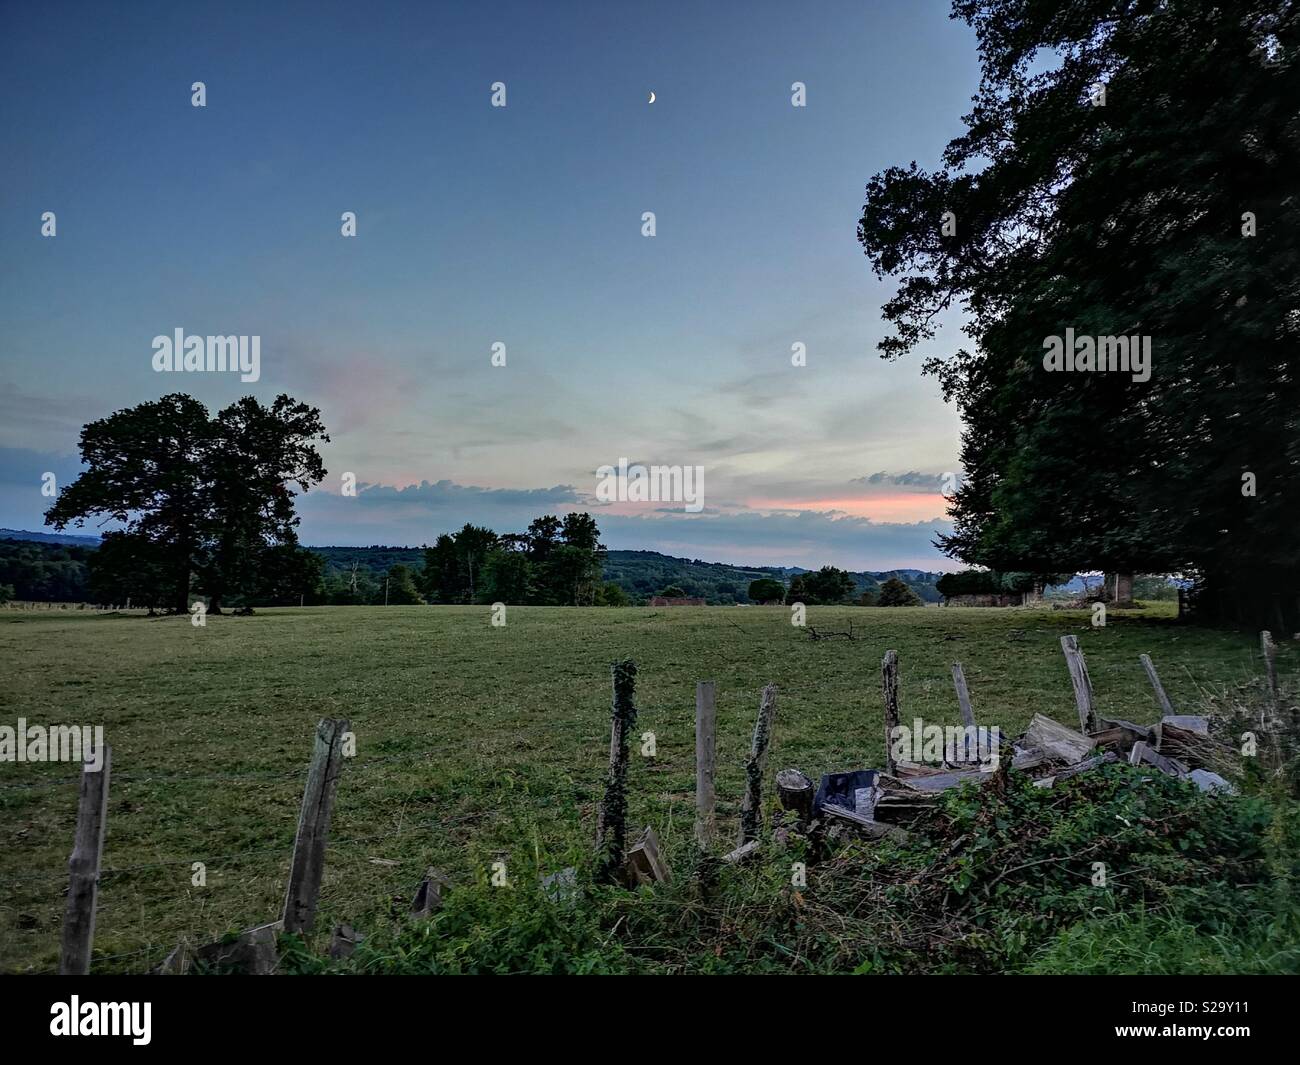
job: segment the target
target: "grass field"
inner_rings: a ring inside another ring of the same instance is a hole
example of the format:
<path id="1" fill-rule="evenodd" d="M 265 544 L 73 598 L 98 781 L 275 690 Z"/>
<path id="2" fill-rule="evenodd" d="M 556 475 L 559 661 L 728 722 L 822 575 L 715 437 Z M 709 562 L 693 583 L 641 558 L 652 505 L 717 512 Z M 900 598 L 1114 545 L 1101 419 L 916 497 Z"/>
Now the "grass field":
<path id="1" fill-rule="evenodd" d="M 343 920 L 367 930 L 401 910 L 427 865 L 440 866 L 455 881 L 482 879 L 499 858 L 518 882 L 558 869 L 590 843 L 608 745 L 609 661 L 632 656 L 639 667 L 637 733 L 655 733 L 657 757 L 634 755 L 630 780 L 631 821 L 654 824 L 670 857 L 689 846 L 693 813 L 694 685 L 703 678 L 718 683 L 718 792 L 725 833 L 733 833 L 745 752 L 762 684 L 772 680 L 780 689 L 773 767 L 795 765 L 810 774 L 879 764 L 883 749 L 879 662 L 888 647 L 900 652 L 903 720 L 959 721 L 949 670 L 954 659 L 964 662 L 978 720 L 1017 733 L 1037 711 L 1077 724 L 1060 635 L 1079 634 L 1102 714 L 1146 722 L 1159 716 L 1137 655 L 1149 652 L 1179 709 L 1259 684 L 1256 642 L 1251 636 L 1175 625 L 1166 605 L 1112 614 L 1105 629 L 1092 629 L 1085 611 L 810 607 L 808 622 L 822 630 L 854 626 L 857 641 L 811 642 L 782 608 L 614 609 L 510 608 L 506 627 L 490 627 L 488 607 L 324 608 L 265 610 L 250 618 L 216 617 L 197 629 L 186 619 L 0 611 L 0 723 L 103 724 L 114 754 L 96 942 L 96 971 L 140 971 L 155 963 L 185 934 L 199 941 L 278 918 L 314 724 L 322 716 L 348 717 L 359 746 L 339 785 L 318 928 Z M 68 764 L 0 764 L 0 970 L 43 971 L 55 967 L 79 770 Z M 1293 674 L 1300 654 L 1286 643 L 1279 668 Z M 192 886 L 191 862 L 206 863 L 206 887 Z"/>

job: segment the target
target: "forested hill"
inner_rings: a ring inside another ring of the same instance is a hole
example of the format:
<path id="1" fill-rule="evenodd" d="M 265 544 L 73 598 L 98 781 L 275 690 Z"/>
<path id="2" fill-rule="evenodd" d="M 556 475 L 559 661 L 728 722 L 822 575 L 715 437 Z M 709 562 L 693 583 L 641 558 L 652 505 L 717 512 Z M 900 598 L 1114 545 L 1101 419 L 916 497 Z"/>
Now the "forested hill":
<path id="1" fill-rule="evenodd" d="M 604 560 L 604 579 L 617 584 L 634 599 L 652 596 L 671 586 L 676 586 L 692 597 L 704 597 L 710 603 L 748 602 L 747 589 L 752 580 L 771 578 L 787 584 L 793 575 L 810 571 L 795 567 L 744 566 L 678 558 L 651 551 L 609 551 Z M 855 586 L 854 599 L 863 591 L 875 591 L 880 583 L 896 575 L 907 584 L 926 602 L 937 602 L 942 598 L 933 586 L 942 573 L 908 569 L 892 571 L 865 571 L 848 573 Z"/>
<path id="2" fill-rule="evenodd" d="M 793 575 L 809 571 L 794 567 L 745 566 L 679 558 L 652 551 L 610 550 L 604 557 L 603 580 L 616 584 L 636 603 L 674 586 L 689 596 L 705 598 L 710 604 L 747 603 L 750 582 L 767 577 L 787 584 Z M 16 599 L 83 600 L 87 595 L 86 562 L 98 539 L 13 530 L 0 530 L 0 584 L 9 584 Z M 349 579 L 354 565 L 361 581 L 378 588 L 392 565 L 404 565 L 417 574 L 423 566 L 423 549 L 415 547 L 373 545 L 368 547 L 325 546 L 311 548 L 325 559 L 325 580 L 339 582 Z M 850 572 L 856 596 L 865 590 L 874 591 L 882 581 L 897 575 L 927 603 L 941 599 L 934 586 L 941 573 L 905 569 L 896 571 Z"/>
<path id="3" fill-rule="evenodd" d="M 671 587 L 679 588 L 689 597 L 704 597 L 711 604 L 748 603 L 748 585 L 759 578 L 772 578 L 787 584 L 793 575 L 809 571 L 795 567 L 746 566 L 674 557 L 653 551 L 615 550 L 605 554 L 602 579 L 618 585 L 634 602 L 654 596 Z M 312 547 L 327 560 L 326 576 L 348 573 L 355 562 L 360 573 L 381 574 L 394 564 L 401 564 L 417 571 L 423 566 L 423 550 L 416 548 L 374 545 L 369 547 Z M 938 602 L 941 598 L 934 586 L 941 573 L 910 569 L 893 571 L 850 572 L 855 586 L 854 599 L 863 591 L 875 591 L 881 582 L 896 575 L 911 587 L 926 602 Z"/>

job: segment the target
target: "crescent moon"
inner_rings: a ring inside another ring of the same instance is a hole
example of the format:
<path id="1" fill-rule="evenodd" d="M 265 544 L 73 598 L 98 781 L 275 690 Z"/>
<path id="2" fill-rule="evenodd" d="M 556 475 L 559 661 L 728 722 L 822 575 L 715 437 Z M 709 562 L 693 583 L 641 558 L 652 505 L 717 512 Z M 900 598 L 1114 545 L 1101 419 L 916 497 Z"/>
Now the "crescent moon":
<path id="1" fill-rule="evenodd" d="M 653 104 L 656 99 L 656 95 L 654 91 L 650 91 L 648 99 L 648 103 Z"/>

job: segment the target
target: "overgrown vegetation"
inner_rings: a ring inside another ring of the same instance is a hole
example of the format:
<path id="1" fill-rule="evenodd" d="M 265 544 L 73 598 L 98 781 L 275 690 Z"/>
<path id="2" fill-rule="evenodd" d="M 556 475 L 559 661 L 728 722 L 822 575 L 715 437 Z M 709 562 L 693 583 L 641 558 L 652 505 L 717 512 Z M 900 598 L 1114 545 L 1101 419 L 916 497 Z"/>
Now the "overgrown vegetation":
<path id="1" fill-rule="evenodd" d="M 291 956 L 290 970 L 383 973 L 1008 973 L 1267 973 L 1300 972 L 1300 906 L 1295 887 L 1300 844 L 1293 801 L 1202 794 L 1186 781 L 1116 763 L 1047 791 L 1012 773 L 1006 788 L 967 786 L 945 797 L 933 825 L 903 843 L 836 843 L 820 859 L 805 843 L 770 850 L 760 867 L 725 868 L 689 853 L 674 884 L 635 891 L 586 889 L 572 904 L 546 899 L 530 871 L 509 889 L 478 882 L 451 893 L 444 912 L 382 930 L 345 963 L 328 964 L 301 950 Z M 808 863 L 807 886 L 791 886 L 791 863 Z"/>

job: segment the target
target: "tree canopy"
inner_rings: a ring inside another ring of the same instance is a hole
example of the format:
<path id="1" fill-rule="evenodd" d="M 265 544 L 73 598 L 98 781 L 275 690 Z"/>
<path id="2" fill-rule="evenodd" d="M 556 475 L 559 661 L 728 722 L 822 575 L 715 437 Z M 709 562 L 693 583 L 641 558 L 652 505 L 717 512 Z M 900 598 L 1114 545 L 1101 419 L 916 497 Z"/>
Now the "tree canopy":
<path id="1" fill-rule="evenodd" d="M 894 166 L 870 179 L 858 236 L 878 275 L 900 278 L 883 312 L 895 330 L 879 346 L 889 359 L 933 342 L 938 316 L 960 308 L 971 345 L 931 356 L 925 363 L 963 414 L 963 480 L 953 502 L 954 533 L 941 544 L 955 558 L 1001 571 L 1054 572 L 1089 570 L 1195 573 L 1210 613 L 1254 622 L 1281 617 L 1300 626 L 1300 556 L 1292 528 L 1300 446 L 1300 202 L 1294 191 L 1300 164 L 1300 7 L 1285 0 L 956 0 L 952 12 L 977 32 L 982 77 L 964 132 L 949 143 L 937 170 Z M 1043 363 L 1046 342 L 1069 329 L 1081 336 L 1150 338 L 1149 378 L 1122 372 L 1051 372 Z"/>
<path id="2" fill-rule="evenodd" d="M 218 612 L 227 595 L 252 596 L 268 585 L 282 584 L 286 572 L 310 573 L 293 555 L 297 545 L 293 485 L 305 491 L 326 474 L 315 444 L 328 439 L 317 410 L 280 394 L 269 407 L 247 396 L 211 417 L 204 404 L 185 394 L 171 394 L 85 425 L 80 438 L 80 454 L 86 468 L 46 512 L 46 522 L 59 530 L 99 515 L 123 526 L 107 535 L 92 564 L 92 587 L 112 601 L 126 601 L 187 612 L 195 585 L 211 598 L 209 612 Z"/>

